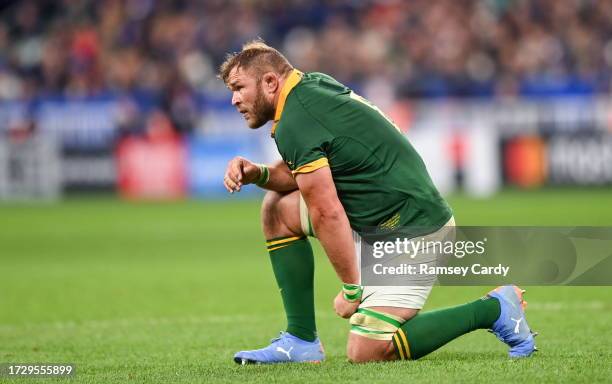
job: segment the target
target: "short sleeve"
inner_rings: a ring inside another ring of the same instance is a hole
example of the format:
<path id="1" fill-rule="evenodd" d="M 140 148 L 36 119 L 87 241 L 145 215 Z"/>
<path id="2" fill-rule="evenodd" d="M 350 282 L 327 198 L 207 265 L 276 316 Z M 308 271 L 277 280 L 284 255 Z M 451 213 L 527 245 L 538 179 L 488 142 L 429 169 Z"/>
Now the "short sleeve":
<path id="1" fill-rule="evenodd" d="M 294 175 L 298 173 L 308 173 L 329 165 L 327 155 L 328 148 L 332 138 L 330 133 L 298 103 L 290 108 L 283 112 L 283 116 L 276 129 L 274 135 L 278 149 L 283 159 Z"/>

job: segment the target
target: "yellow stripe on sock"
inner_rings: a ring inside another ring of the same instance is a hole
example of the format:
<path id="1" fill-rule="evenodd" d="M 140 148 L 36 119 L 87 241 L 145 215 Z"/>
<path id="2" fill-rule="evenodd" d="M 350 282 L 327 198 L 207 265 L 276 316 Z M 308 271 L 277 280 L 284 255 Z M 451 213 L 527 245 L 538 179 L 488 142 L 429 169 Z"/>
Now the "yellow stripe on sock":
<path id="1" fill-rule="evenodd" d="M 406 351 L 407 359 L 411 359 L 411 355 L 409 345 L 406 336 L 404 332 L 400 327 L 398 330 L 398 332 L 400 335 L 402 342 L 403 340 L 404 346 Z"/>
<path id="2" fill-rule="evenodd" d="M 394 340 L 398 350 L 400 357 L 401 360 L 405 360 L 405 354 L 403 350 L 397 333 L 396 332 L 393 336 Z"/>
<path id="3" fill-rule="evenodd" d="M 280 245 L 272 248 L 268 248 L 268 252 L 284 248 L 289 246 L 292 244 L 283 244 L 285 245 Z"/>
<path id="4" fill-rule="evenodd" d="M 266 246 L 270 247 L 271 246 L 282 244 L 297 240 L 301 239 L 303 237 L 296 236 L 294 237 L 290 237 L 282 239 L 271 241 L 266 242 Z"/>

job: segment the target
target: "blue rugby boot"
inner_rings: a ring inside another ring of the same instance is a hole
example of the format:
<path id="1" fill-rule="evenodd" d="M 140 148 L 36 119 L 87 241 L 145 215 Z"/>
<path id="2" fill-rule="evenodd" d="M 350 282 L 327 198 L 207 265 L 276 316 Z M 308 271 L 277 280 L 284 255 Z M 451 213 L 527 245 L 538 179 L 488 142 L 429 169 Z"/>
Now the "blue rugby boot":
<path id="1" fill-rule="evenodd" d="M 513 358 L 527 357 L 537 350 L 534 339 L 537 333 L 531 331 L 527 323 L 525 315 L 525 310 L 527 302 L 523 300 L 523 294 L 525 291 L 514 285 L 501 286 L 488 293 L 488 296 L 499 299 L 501 311 L 500 316 L 491 328 L 491 332 L 495 334 L 498 339 L 510 346 L 509 356 Z"/>
<path id="2" fill-rule="evenodd" d="M 305 362 L 318 363 L 324 360 L 325 357 L 322 345 L 318 338 L 311 342 L 303 340 L 286 332 L 281 332 L 279 336 L 271 341 L 270 345 L 262 349 L 246 351 L 240 351 L 234 355 L 234 361 L 239 364 L 243 365 L 250 364 L 267 364 L 297 362 Z"/>

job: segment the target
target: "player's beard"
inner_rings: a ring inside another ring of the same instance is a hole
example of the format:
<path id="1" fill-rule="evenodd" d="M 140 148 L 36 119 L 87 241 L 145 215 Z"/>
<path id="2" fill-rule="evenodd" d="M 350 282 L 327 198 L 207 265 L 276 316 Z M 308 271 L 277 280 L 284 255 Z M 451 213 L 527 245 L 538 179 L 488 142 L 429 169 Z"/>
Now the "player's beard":
<path id="1" fill-rule="evenodd" d="M 253 113 L 252 120 L 248 122 L 248 126 L 253 129 L 258 128 L 262 126 L 270 120 L 274 119 L 275 108 L 272 102 L 267 101 L 264 95 L 262 87 L 260 82 L 258 82 L 257 93 L 253 106 Z"/>

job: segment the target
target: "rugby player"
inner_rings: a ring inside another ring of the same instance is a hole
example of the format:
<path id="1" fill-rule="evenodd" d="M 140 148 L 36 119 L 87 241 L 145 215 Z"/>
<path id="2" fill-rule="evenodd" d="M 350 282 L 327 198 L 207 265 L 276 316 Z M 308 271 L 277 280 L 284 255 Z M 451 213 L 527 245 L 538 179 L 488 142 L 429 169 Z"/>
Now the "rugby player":
<path id="1" fill-rule="evenodd" d="M 328 75 L 320 73 L 303 73 L 293 67 L 279 51 L 258 40 L 245 44 L 240 52 L 229 55 L 221 67 L 219 76 L 232 92 L 232 104 L 243 116 L 248 126 L 254 130 L 273 120 L 271 132 L 283 161 L 270 165 L 257 164 L 238 156 L 228 163 L 223 184 L 231 194 L 249 183 L 267 189 L 261 209 L 262 226 L 273 269 L 281 294 L 287 318 L 287 329 L 266 348 L 236 352 L 234 359 L 238 364 L 324 361 L 324 352 L 316 331 L 313 289 L 314 262 L 312 249 L 306 236 L 317 236 L 343 285 L 334 302 L 335 313 L 344 318 L 350 318 L 351 327 L 347 348 L 348 360 L 355 362 L 402 359 L 418 359 L 460 336 L 477 329 L 489 329 L 510 346 L 509 355 L 514 358 L 530 356 L 535 348 L 533 335 L 526 321 L 522 291 L 514 286 L 503 286 L 470 303 L 419 314 L 431 290 L 431 286 L 382 287 L 378 286 L 361 286 L 358 261 L 360 234 L 365 228 L 431 227 L 435 229 L 429 236 L 442 239 L 454 234 L 454 221 L 451 209 L 435 188 L 419 155 L 392 122 L 377 108 Z"/>

